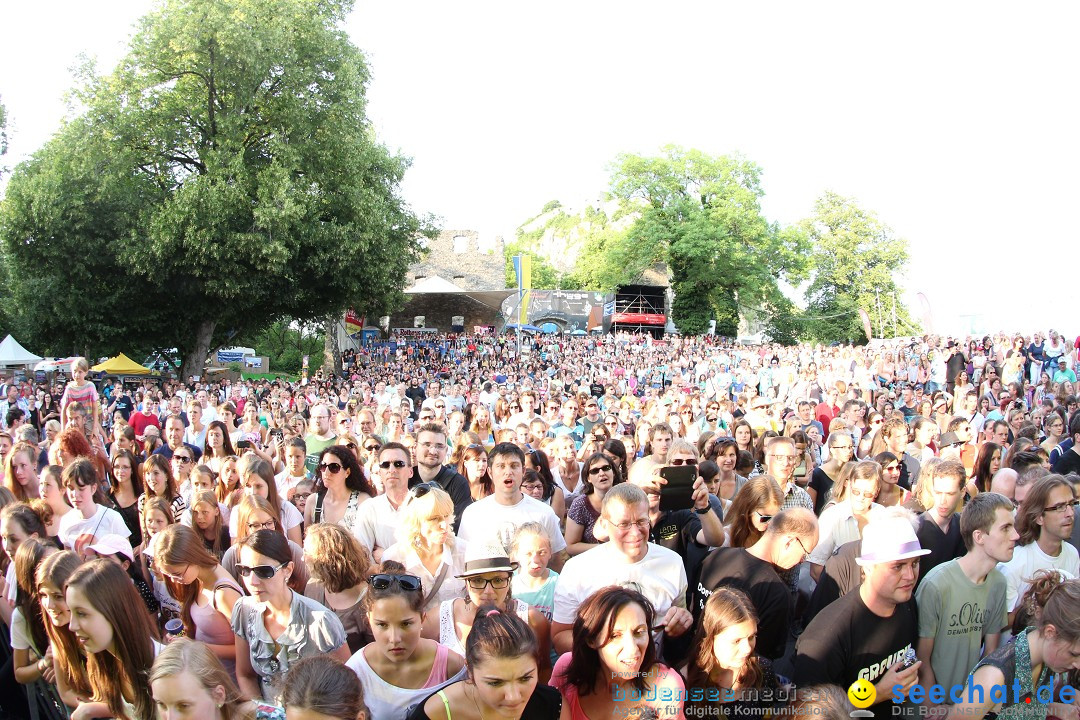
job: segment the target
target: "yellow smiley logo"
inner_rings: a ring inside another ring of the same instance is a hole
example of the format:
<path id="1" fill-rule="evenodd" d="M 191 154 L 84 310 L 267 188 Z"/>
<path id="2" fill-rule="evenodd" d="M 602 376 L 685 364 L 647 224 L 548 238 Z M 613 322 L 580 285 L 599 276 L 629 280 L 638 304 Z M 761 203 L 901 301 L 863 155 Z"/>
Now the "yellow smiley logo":
<path id="1" fill-rule="evenodd" d="M 857 708 L 864 709 L 874 704 L 876 697 L 876 691 L 874 685 L 864 679 L 859 679 L 849 687 L 847 695 L 851 703 Z"/>

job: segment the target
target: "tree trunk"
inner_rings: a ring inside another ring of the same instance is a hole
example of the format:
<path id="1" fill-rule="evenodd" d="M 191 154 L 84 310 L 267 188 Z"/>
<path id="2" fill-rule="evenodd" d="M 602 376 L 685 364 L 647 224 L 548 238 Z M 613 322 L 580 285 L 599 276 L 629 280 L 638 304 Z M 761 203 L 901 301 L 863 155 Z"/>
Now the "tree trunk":
<path id="1" fill-rule="evenodd" d="M 330 313 L 324 322 L 324 360 L 323 367 L 327 370 L 331 369 L 336 377 L 340 377 L 343 369 L 341 358 L 341 352 L 338 340 L 338 333 L 339 313 Z"/>
<path id="2" fill-rule="evenodd" d="M 190 377 L 198 376 L 201 380 L 215 329 L 217 324 L 217 320 L 205 320 L 198 325 L 195 343 L 190 353 L 184 357 L 180 375 L 181 382 L 187 382 Z"/>

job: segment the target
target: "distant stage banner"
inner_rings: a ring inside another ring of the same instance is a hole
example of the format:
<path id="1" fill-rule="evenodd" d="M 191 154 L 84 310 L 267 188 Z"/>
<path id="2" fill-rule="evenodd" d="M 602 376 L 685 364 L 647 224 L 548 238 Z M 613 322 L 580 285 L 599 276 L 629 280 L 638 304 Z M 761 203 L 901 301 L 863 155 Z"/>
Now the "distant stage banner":
<path id="1" fill-rule="evenodd" d="M 612 322 L 626 324 L 653 325 L 658 325 L 662 326 L 666 324 L 666 319 L 663 314 L 643 313 L 614 313 L 612 317 Z"/>

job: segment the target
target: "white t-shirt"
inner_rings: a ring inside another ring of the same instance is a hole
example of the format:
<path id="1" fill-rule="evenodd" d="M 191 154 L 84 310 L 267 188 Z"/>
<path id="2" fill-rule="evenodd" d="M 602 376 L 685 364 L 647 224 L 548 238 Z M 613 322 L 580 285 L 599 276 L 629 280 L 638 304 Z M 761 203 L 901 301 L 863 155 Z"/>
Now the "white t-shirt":
<path id="1" fill-rule="evenodd" d="M 275 475 L 275 482 L 279 496 L 283 501 L 288 499 L 288 494 L 290 490 L 296 487 L 299 483 L 308 479 L 306 475 L 296 476 L 291 476 L 288 468 Z"/>
<path id="2" fill-rule="evenodd" d="M 58 533 L 58 537 L 66 549 L 75 550 L 77 541 L 84 540 L 77 550 L 81 550 L 103 536 L 109 534 L 118 534 L 125 538 L 130 536 L 130 531 L 118 512 L 100 505 L 96 505 L 97 510 L 91 518 L 84 519 L 80 511 L 69 512 L 62 516 Z"/>
<path id="3" fill-rule="evenodd" d="M 385 550 L 396 543 L 396 532 L 400 523 L 400 507 L 395 509 L 386 495 L 379 495 L 362 503 L 357 512 L 356 520 L 352 527 L 346 527 L 369 551 L 373 551 L 376 546 Z"/>
<path id="4" fill-rule="evenodd" d="M 998 568 L 1005 576 L 1007 584 L 1006 605 L 1007 611 L 1011 612 L 1030 586 L 1029 580 L 1036 571 L 1043 569 L 1056 569 L 1064 571 L 1074 578 L 1080 575 L 1080 557 L 1076 548 L 1068 543 L 1063 543 L 1061 551 L 1057 557 L 1049 556 L 1040 549 L 1036 541 L 1027 545 L 1015 547 L 1013 557 L 1008 563 L 999 564 Z"/>
<path id="5" fill-rule="evenodd" d="M 566 542 L 561 532 L 558 517 L 550 506 L 525 494 L 517 504 L 510 506 L 499 504 L 493 494 L 469 505 L 464 511 L 462 515 L 458 537 L 468 543 L 492 544 L 497 543 L 509 549 L 515 530 L 521 525 L 528 522 L 537 522 L 544 526 L 549 538 L 553 555 L 566 549 Z"/>
<path id="6" fill-rule="evenodd" d="M 287 531 L 302 524 L 303 520 L 303 516 L 295 506 L 290 502 L 286 500 L 281 500 L 281 521 L 283 529 Z M 230 536 L 234 538 L 238 537 L 238 533 L 239 513 L 230 513 L 229 524 Z"/>
<path id="7" fill-rule="evenodd" d="M 6 587 L 4 597 L 12 606 L 16 602 L 18 589 L 15 567 L 14 561 L 10 561 L 5 574 L 5 579 Z"/>
<path id="8" fill-rule="evenodd" d="M 12 611 L 10 633 L 10 639 L 12 650 L 30 650 L 30 635 L 28 627 L 19 607 L 15 607 Z"/>
<path id="9" fill-rule="evenodd" d="M 569 559 L 565 564 L 558 578 L 555 590 L 552 621 L 572 625 L 582 603 L 596 590 L 609 585 L 630 587 L 642 593 L 654 606 L 657 618 L 662 618 L 672 606 L 685 608 L 687 581 L 683 559 L 677 552 L 649 542 L 646 556 L 633 564 L 609 541 Z"/>

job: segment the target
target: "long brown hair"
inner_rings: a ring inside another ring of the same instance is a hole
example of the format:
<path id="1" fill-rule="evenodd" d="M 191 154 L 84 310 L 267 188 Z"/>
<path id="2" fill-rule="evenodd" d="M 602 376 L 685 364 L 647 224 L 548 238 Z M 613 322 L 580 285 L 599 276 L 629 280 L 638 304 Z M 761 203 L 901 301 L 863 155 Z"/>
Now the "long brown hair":
<path id="1" fill-rule="evenodd" d="M 348 531 L 339 525 L 328 523 L 320 523 L 309 527 L 306 538 L 310 543 L 310 553 L 304 553 L 312 576 L 320 580 L 328 592 L 335 593 L 344 592 L 365 582 L 368 575 L 371 559 L 365 547 Z"/>
<path id="2" fill-rule="evenodd" d="M 477 459 L 481 456 L 487 457 L 487 453 L 482 444 L 469 444 L 462 449 L 456 465 L 457 472 L 467 479 L 469 478 L 465 462 Z M 494 490 L 494 485 L 489 470 L 485 470 L 484 474 L 478 479 L 480 496 L 473 496 L 474 501 L 493 494 Z M 473 482 L 470 479 L 470 487 Z"/>
<path id="3" fill-rule="evenodd" d="M 727 628 L 750 621 L 757 625 L 758 619 L 753 605 L 743 592 L 727 587 L 718 587 L 706 602 L 699 628 L 690 652 L 687 674 L 688 684 L 693 687 L 710 687 L 716 684 L 711 675 L 720 669 L 713 650 L 716 637 Z M 758 688 L 763 680 L 763 673 L 757 653 L 751 653 L 743 666 L 735 675 L 733 686 L 740 688 Z"/>
<path id="4" fill-rule="evenodd" d="M 44 626 L 57 664 L 73 694 L 89 698 L 92 692 L 88 676 L 85 657 L 81 651 L 78 641 L 67 625 L 57 626 L 47 619 Z M 46 557 L 38 567 L 35 576 L 37 591 L 40 599 L 41 588 L 47 582 L 63 593 L 72 574 L 80 567 L 82 561 L 76 552 L 64 550 Z"/>
<path id="5" fill-rule="evenodd" d="M 35 569 L 50 552 L 56 552 L 56 547 L 37 538 L 29 538 L 22 543 L 16 552 L 14 560 L 16 580 L 18 585 L 16 603 L 30 631 L 30 635 L 35 651 L 42 656 L 48 647 L 48 642 L 41 605 L 38 600 L 35 579 Z"/>
<path id="6" fill-rule="evenodd" d="M 154 539 L 154 562 L 159 571 L 162 565 L 194 565 L 204 568 L 211 568 L 218 565 L 217 558 L 206 549 L 198 533 L 192 528 L 179 524 L 174 524 L 167 527 Z M 195 635 L 196 627 L 191 614 L 191 607 L 197 599 L 200 591 L 200 584 L 196 581 L 185 585 L 166 578 L 166 584 L 172 597 L 181 602 L 181 617 L 189 637 Z"/>
<path id="7" fill-rule="evenodd" d="M 192 527 L 204 542 L 204 546 L 209 541 L 208 551 L 220 559 L 228 548 L 222 539 L 224 523 L 216 496 L 211 490 L 194 493 L 190 498 L 190 508 L 192 515 Z M 195 526 L 194 512 L 197 505 L 208 505 L 214 520 L 208 531 L 212 537 L 206 538 L 203 530 Z"/>
<path id="8" fill-rule="evenodd" d="M 779 507 L 783 504 L 783 494 L 776 481 L 770 475 L 759 475 L 747 481 L 735 495 L 725 516 L 731 519 L 728 523 L 730 530 L 730 547 L 750 547 L 763 535 L 752 525 L 751 513 L 766 506 L 772 501 Z"/>
<path id="9" fill-rule="evenodd" d="M 151 720 L 154 714 L 146 671 L 153 663 L 156 629 L 136 588 L 120 565 L 105 559 L 96 559 L 76 569 L 68 581 L 68 589 L 77 588 L 94 608 L 105 617 L 113 631 L 113 650 L 87 654 L 88 676 L 95 700 L 105 703 L 113 714 L 120 717 L 128 717 L 124 705 L 123 687 L 132 688 L 136 720 Z"/>
<path id="10" fill-rule="evenodd" d="M 166 477 L 166 491 L 165 495 L 158 495 L 158 497 L 163 497 L 171 504 L 179 495 L 179 493 L 174 475 L 173 475 L 170 462 L 162 455 L 156 454 L 152 454 L 146 458 L 142 465 L 142 476 L 149 490 L 149 483 L 146 479 L 149 475 L 152 469 L 156 468 L 164 473 Z"/>
<path id="11" fill-rule="evenodd" d="M 1016 530 L 1019 535 L 1018 545 L 1027 545 L 1035 541 L 1039 538 L 1042 528 L 1038 521 L 1044 515 L 1051 493 L 1058 487 L 1067 487 L 1070 491 L 1072 500 L 1077 496 L 1073 486 L 1066 478 L 1059 474 L 1052 474 L 1041 478 L 1032 485 L 1024 501 L 1020 506 L 1016 515 Z"/>
<path id="12" fill-rule="evenodd" d="M 646 618 L 646 627 L 651 629 L 654 624 L 654 609 L 650 601 L 643 595 L 635 590 L 618 586 L 609 586 L 599 589 L 587 598 L 580 608 L 572 629 L 573 645 L 570 662 L 566 670 L 566 681 L 575 687 L 580 695 L 587 695 L 596 691 L 597 677 L 602 670 L 599 649 L 610 640 L 617 614 L 625 607 L 635 604 L 642 608 Z M 639 692 L 645 692 L 648 688 L 647 676 L 657 661 L 654 642 L 649 641 L 647 645 L 638 673 L 628 680 Z M 599 689 L 606 692 L 606 685 Z"/>

